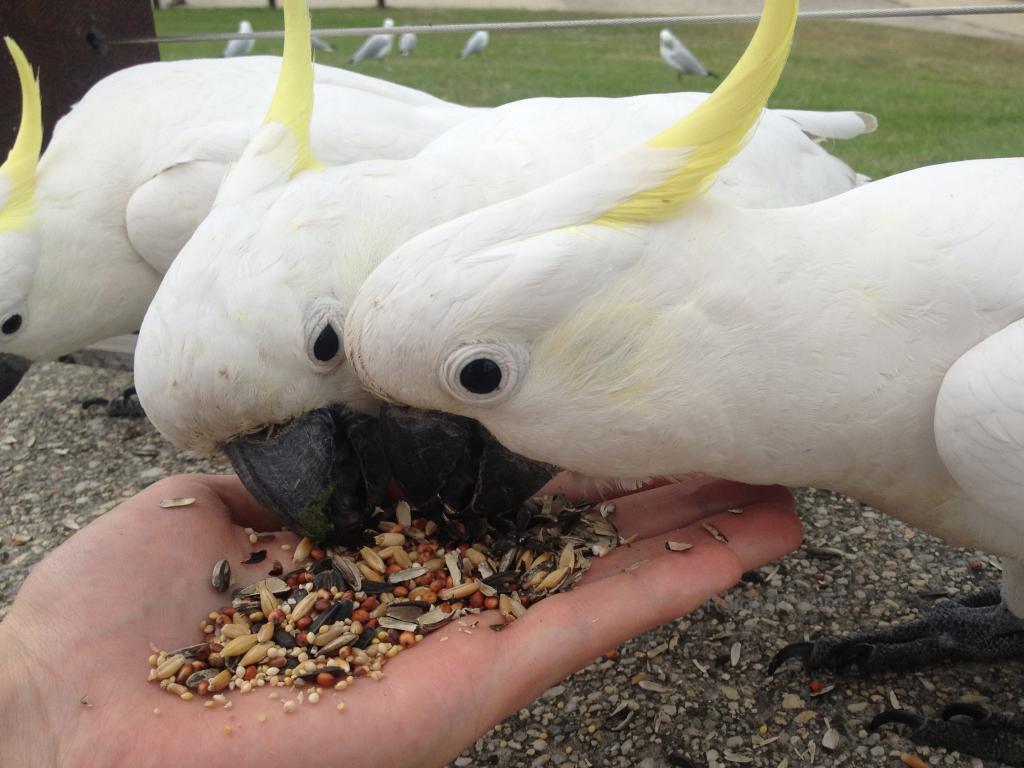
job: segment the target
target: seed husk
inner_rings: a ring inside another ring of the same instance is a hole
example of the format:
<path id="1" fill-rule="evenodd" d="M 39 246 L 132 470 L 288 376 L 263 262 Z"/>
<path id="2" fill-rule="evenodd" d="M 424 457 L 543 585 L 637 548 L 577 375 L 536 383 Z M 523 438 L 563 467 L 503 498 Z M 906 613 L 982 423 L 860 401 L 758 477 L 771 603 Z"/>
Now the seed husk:
<path id="1" fill-rule="evenodd" d="M 368 547 L 364 547 L 360 549 L 360 554 L 367 566 L 378 574 L 376 578 L 378 581 L 381 578 L 379 574 L 383 574 L 386 570 L 386 565 L 374 549 Z"/>
<path id="2" fill-rule="evenodd" d="M 260 586 L 259 593 L 260 608 L 265 616 L 269 616 L 278 607 L 279 603 L 277 599 L 267 586 L 263 581 Z"/>
<path id="3" fill-rule="evenodd" d="M 241 562 L 246 565 L 259 563 L 266 559 L 267 555 L 267 550 L 258 550 L 250 553 L 249 557 Z"/>
<path id="4" fill-rule="evenodd" d="M 220 670 L 212 667 L 193 672 L 186 680 L 185 685 L 190 689 L 194 689 L 198 688 L 200 682 L 209 680 L 219 674 Z"/>
<path id="5" fill-rule="evenodd" d="M 453 586 L 457 587 L 461 585 L 463 580 L 462 568 L 459 556 L 456 552 L 447 552 L 444 558 L 446 565 L 453 582 Z"/>
<path id="6" fill-rule="evenodd" d="M 297 621 L 310 613 L 318 598 L 318 594 L 314 591 L 309 593 L 304 597 L 295 605 L 290 614 L 290 620 L 293 622 Z"/>
<path id="7" fill-rule="evenodd" d="M 233 639 L 222 647 L 220 654 L 222 658 L 241 656 L 258 643 L 256 634 L 250 633 Z"/>
<path id="8" fill-rule="evenodd" d="M 221 559 L 213 566 L 211 582 L 214 589 L 219 592 L 223 592 L 227 590 L 230 584 L 231 572 L 229 561 L 226 559 Z"/>
<path id="9" fill-rule="evenodd" d="M 669 551 L 680 552 L 688 551 L 693 548 L 692 544 L 685 542 L 667 540 L 665 543 L 665 549 Z"/>
<path id="10" fill-rule="evenodd" d="M 407 631 L 416 632 L 419 628 L 419 624 L 415 621 L 405 621 L 394 618 L 388 615 L 384 615 L 377 619 L 379 626 L 386 629 L 392 629 L 402 631 Z"/>
<path id="11" fill-rule="evenodd" d="M 239 666 L 245 667 L 263 660 L 266 656 L 269 649 L 274 646 L 272 642 L 262 642 L 256 644 L 246 652 L 238 662 Z"/>
<path id="12" fill-rule="evenodd" d="M 408 528 L 412 526 L 411 506 L 404 500 L 398 502 L 395 509 L 396 519 L 404 528 Z"/>
<path id="13" fill-rule="evenodd" d="M 406 622 L 415 622 L 425 613 L 431 609 L 430 603 L 409 601 L 402 603 L 392 603 L 387 606 L 387 616 L 394 619 Z"/>
<path id="14" fill-rule="evenodd" d="M 304 537 L 299 540 L 295 546 L 292 557 L 293 563 L 304 563 L 309 557 L 314 545 L 312 541 L 307 537 Z"/>
<path id="15" fill-rule="evenodd" d="M 328 656 L 332 655 L 344 647 L 353 645 L 361 636 L 350 632 L 345 632 L 330 642 L 319 648 L 315 653 L 318 656 Z"/>
<path id="16" fill-rule="evenodd" d="M 162 500 L 159 506 L 164 509 L 183 507 L 191 505 L 195 503 L 195 498 L 189 497 L 184 497 L 180 498 L 171 498 Z"/>
<path id="17" fill-rule="evenodd" d="M 724 543 L 728 543 L 728 540 L 726 536 L 712 524 L 707 522 L 702 522 L 702 528 L 706 531 L 717 541 Z"/>
<path id="18" fill-rule="evenodd" d="M 446 613 L 438 607 L 433 609 L 418 618 L 417 623 L 423 632 L 429 632 L 440 628 L 447 624 L 456 617 L 457 611 L 455 610 Z"/>
<path id="19" fill-rule="evenodd" d="M 414 567 L 393 573 L 388 578 L 389 583 L 394 584 L 400 584 L 405 581 L 414 579 L 427 573 L 426 567 L 420 566 L 414 566 Z"/>
<path id="20" fill-rule="evenodd" d="M 178 654 L 168 658 L 156 668 L 156 677 L 159 679 L 167 679 L 177 674 L 186 661 L 184 655 Z"/>

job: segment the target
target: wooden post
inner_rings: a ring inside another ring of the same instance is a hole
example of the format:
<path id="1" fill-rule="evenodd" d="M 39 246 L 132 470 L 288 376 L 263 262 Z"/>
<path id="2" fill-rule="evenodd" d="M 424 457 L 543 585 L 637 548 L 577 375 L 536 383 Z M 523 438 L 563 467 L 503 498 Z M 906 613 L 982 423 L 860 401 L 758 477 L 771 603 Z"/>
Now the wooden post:
<path id="1" fill-rule="evenodd" d="M 48 142 L 53 126 L 93 84 L 118 69 L 159 59 L 158 45 L 107 45 L 105 40 L 155 35 L 151 0 L 60 0 L 18 0 L 18 2 L 0 2 L 0 33 L 14 38 L 22 48 L 33 67 L 40 74 L 43 115 L 45 129 L 44 142 Z M 16 72 L 4 47 L 0 55 L 0 163 L 12 144 L 20 117 L 20 97 Z"/>

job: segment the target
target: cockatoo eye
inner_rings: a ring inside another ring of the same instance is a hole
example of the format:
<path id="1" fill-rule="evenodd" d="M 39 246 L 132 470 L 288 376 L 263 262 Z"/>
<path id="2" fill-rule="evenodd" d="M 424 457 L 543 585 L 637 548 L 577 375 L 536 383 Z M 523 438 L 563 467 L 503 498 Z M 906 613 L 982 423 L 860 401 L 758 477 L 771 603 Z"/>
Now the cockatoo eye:
<path id="1" fill-rule="evenodd" d="M 343 329 L 344 311 L 339 302 L 333 299 L 321 298 L 314 301 L 307 316 L 307 353 L 319 372 L 326 372 L 334 369 L 346 358 L 342 350 L 341 337 Z"/>
<path id="2" fill-rule="evenodd" d="M 6 317 L 0 325 L 0 331 L 4 335 L 9 336 L 14 334 L 22 327 L 23 321 L 23 316 L 17 312 Z"/>
<path id="3" fill-rule="evenodd" d="M 502 399 L 512 391 L 526 367 L 528 357 L 525 350 L 518 345 L 498 343 L 471 343 L 459 347 L 448 355 L 442 367 L 441 379 L 444 387 L 453 397 L 464 402 L 492 404 Z"/>

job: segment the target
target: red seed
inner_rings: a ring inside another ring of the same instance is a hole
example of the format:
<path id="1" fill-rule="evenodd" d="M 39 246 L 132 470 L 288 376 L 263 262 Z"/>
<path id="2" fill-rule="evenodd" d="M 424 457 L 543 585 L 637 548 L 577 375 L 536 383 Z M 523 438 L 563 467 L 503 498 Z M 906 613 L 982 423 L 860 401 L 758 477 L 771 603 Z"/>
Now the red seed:
<path id="1" fill-rule="evenodd" d="M 316 561 L 321 560 L 325 558 L 326 554 L 324 550 L 320 548 L 313 548 L 310 552 L 310 556 L 311 560 Z"/>
<path id="2" fill-rule="evenodd" d="M 275 667 L 279 669 L 283 669 L 287 664 L 287 660 L 283 657 L 277 657 L 268 662 L 268 666 Z M 256 667 L 251 667 L 254 669 Z"/>
<path id="3" fill-rule="evenodd" d="M 392 591 L 395 597 L 406 597 L 410 591 L 405 587 L 400 585 L 395 587 L 394 587 Z"/>
<path id="4" fill-rule="evenodd" d="M 353 611 L 353 612 L 351 617 L 353 621 L 357 621 L 365 625 L 370 619 L 369 613 L 367 611 L 360 609 Z"/>
<path id="5" fill-rule="evenodd" d="M 312 617 L 307 615 L 299 619 L 296 623 L 296 627 L 301 630 L 307 629 L 313 621 Z"/>
<path id="6" fill-rule="evenodd" d="M 364 628 L 368 628 L 373 629 L 377 628 L 378 624 L 377 619 L 373 618 L 375 619 L 370 619 L 364 623 Z"/>
<path id="7" fill-rule="evenodd" d="M 424 530 L 427 524 L 427 520 L 423 518 L 417 518 L 412 521 L 413 527 L 420 530 Z"/>
<path id="8" fill-rule="evenodd" d="M 399 644 L 403 647 L 408 648 L 415 644 L 415 635 L 411 632 L 407 631 L 403 631 L 399 637 Z"/>
<path id="9" fill-rule="evenodd" d="M 203 680 L 198 683 L 197 688 L 197 693 L 200 697 L 205 696 L 208 691 L 208 680 Z"/>
<path id="10" fill-rule="evenodd" d="M 185 663 L 179 670 L 176 676 L 176 682 L 180 683 L 184 683 L 187 679 L 195 670 L 194 664 L 189 663 Z"/>
<path id="11" fill-rule="evenodd" d="M 273 610 L 267 618 L 270 622 L 276 625 L 279 625 L 285 622 L 286 617 L 283 611 L 279 608 Z"/>
<path id="12" fill-rule="evenodd" d="M 981 571 L 984 567 L 984 563 L 977 559 L 972 559 L 969 564 L 970 569 L 974 571 Z"/>
<path id="13" fill-rule="evenodd" d="M 495 596 L 491 597 L 486 597 L 484 600 L 484 608 L 491 610 L 497 609 L 499 604 L 499 599 Z"/>
<path id="14" fill-rule="evenodd" d="M 325 688 L 333 687 L 337 679 L 331 674 L 326 672 L 322 672 L 317 675 L 316 682 L 318 686 Z"/>
<path id="15" fill-rule="evenodd" d="M 198 659 L 191 662 L 193 671 L 199 671 L 208 667 L 205 661 L 199 660 Z"/>
<path id="16" fill-rule="evenodd" d="M 302 646 L 308 645 L 308 639 L 306 631 L 301 631 L 296 634 L 295 639 L 296 644 Z"/>
<path id="17" fill-rule="evenodd" d="M 445 584 L 444 580 L 440 579 L 431 579 L 429 582 L 429 587 L 430 591 L 435 592 L 440 592 L 445 588 Z"/>
<path id="18" fill-rule="evenodd" d="M 331 601 L 328 599 L 322 598 L 315 601 L 313 608 L 316 612 L 320 613 L 326 611 L 330 607 Z"/>
<path id="19" fill-rule="evenodd" d="M 483 594 L 478 591 L 470 596 L 468 600 L 470 606 L 474 608 L 479 608 L 483 607 L 484 603 L 484 598 Z"/>
<path id="20" fill-rule="evenodd" d="M 386 567 L 386 573 L 389 575 L 400 571 L 403 569 L 396 563 L 392 563 Z"/>
<path id="21" fill-rule="evenodd" d="M 298 575 L 294 575 L 289 577 L 286 581 L 286 583 L 289 587 L 293 589 L 297 587 L 299 583 Z"/>
<path id="22" fill-rule="evenodd" d="M 427 573 L 415 579 L 414 583 L 419 586 L 429 586 L 434 580 L 433 574 Z"/>
<path id="23" fill-rule="evenodd" d="M 404 531 L 404 526 L 400 523 L 395 522 L 391 526 L 391 528 L 389 532 L 394 533 L 400 533 Z"/>
<path id="24" fill-rule="evenodd" d="M 421 594 L 418 599 L 425 602 L 432 604 L 437 601 L 437 594 L 431 590 Z"/>
<path id="25" fill-rule="evenodd" d="M 360 605 L 360 608 L 366 611 L 372 611 L 378 607 L 380 603 L 378 599 L 374 596 L 369 596 L 363 600 Z"/>
<path id="26" fill-rule="evenodd" d="M 330 600 L 332 596 L 328 590 L 324 588 L 317 589 L 317 595 L 318 599 L 325 599 Z"/>
<path id="27" fill-rule="evenodd" d="M 243 679 L 247 681 L 250 681 L 256 677 L 257 672 L 257 668 L 254 664 L 246 667 L 244 672 Z"/>
<path id="28" fill-rule="evenodd" d="M 449 613 L 453 610 L 451 604 L 447 602 L 444 602 L 439 606 L 443 613 Z M 436 595 L 433 595 L 434 599 L 426 602 L 432 602 L 436 601 Z M 420 599 L 424 600 L 426 596 L 421 596 Z"/>
<path id="29" fill-rule="evenodd" d="M 811 692 L 816 693 L 820 693 L 824 687 L 820 680 L 815 679 L 809 682 L 808 687 Z"/>

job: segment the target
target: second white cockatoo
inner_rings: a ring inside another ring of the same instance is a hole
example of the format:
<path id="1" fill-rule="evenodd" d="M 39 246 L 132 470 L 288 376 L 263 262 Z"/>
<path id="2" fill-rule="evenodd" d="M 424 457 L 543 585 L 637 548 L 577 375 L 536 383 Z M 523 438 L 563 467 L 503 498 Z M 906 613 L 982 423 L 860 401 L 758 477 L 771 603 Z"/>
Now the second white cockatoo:
<path id="1" fill-rule="evenodd" d="M 779 210 L 741 209 L 730 202 L 716 178 L 740 150 L 783 68 L 796 20 L 796 0 L 769 0 L 751 45 L 730 75 L 700 108 L 645 143 L 513 200 L 471 214 L 409 240 L 366 279 L 345 321 L 345 351 L 368 391 L 389 402 L 476 419 L 501 443 L 524 456 L 598 478 L 676 477 L 698 472 L 747 483 L 818 487 L 853 496 L 957 545 L 981 548 L 1005 557 L 1002 589 L 940 604 L 920 621 L 886 630 L 796 644 L 775 661 L 799 656 L 810 666 L 859 667 L 862 673 L 960 659 L 998 659 L 1024 656 L 1024 280 L 1024 158 L 980 160 L 934 166 L 891 177 L 814 204 Z M 928 721 L 903 712 L 880 719 L 910 723 L 929 739 L 994 760 L 1014 762 L 1024 753 L 1019 730 L 977 708 L 946 713 L 969 714 L 976 723 Z"/>
<path id="2" fill-rule="evenodd" d="M 480 54 L 489 45 L 489 32 L 485 30 L 477 30 L 467 40 L 459 54 L 458 58 L 463 61 L 471 56 Z"/>
<path id="3" fill-rule="evenodd" d="M 357 64 L 363 61 L 382 59 L 390 53 L 393 42 L 393 34 L 379 33 L 367 38 L 350 58 L 349 65 Z M 382 25 L 385 29 L 395 26 L 392 18 L 386 18 Z"/>
<path id="4" fill-rule="evenodd" d="M 357 497 L 350 484 L 359 474 L 350 470 L 346 484 L 336 481 L 339 419 L 331 409 L 339 405 L 373 413 L 379 405 L 362 389 L 340 346 L 347 311 L 362 282 L 386 256 L 417 234 L 473 210 L 516 195 L 584 167 L 616 148 L 662 129 L 703 102 L 707 94 L 662 94 L 619 99 L 532 99 L 505 105 L 455 127 L 410 160 L 365 162 L 340 168 L 319 168 L 305 154 L 270 154 L 266 148 L 307 146 L 305 125 L 277 104 L 266 125 L 227 178 L 214 207 L 171 268 L 145 319 L 136 352 L 136 385 L 150 421 L 177 447 L 208 453 L 226 447 L 241 477 L 268 508 L 314 537 L 337 529 L 318 518 L 325 511 L 351 525 L 355 511 L 335 506 L 308 513 L 306 506 L 342 490 L 346 502 Z M 788 113 L 768 111 L 749 145 L 724 172 L 717 187 L 723 195 L 742 204 L 772 206 L 820 199 L 858 185 L 858 175 L 807 137 Z M 816 114 L 823 124 L 833 119 L 844 133 L 854 121 L 866 132 L 874 120 L 854 113 Z M 282 72 L 282 94 L 299 77 Z M 248 438 L 271 426 L 291 423 L 289 427 Z M 345 454 L 351 470 L 356 456 Z"/>
<path id="5" fill-rule="evenodd" d="M 42 160 L 23 149 L 3 175 L 31 194 L 34 213 L 0 227 L 0 400 L 13 389 L 31 361 L 53 359 L 109 337 L 136 331 L 165 270 L 209 210 L 225 172 L 258 130 L 281 64 L 276 56 L 149 63 L 115 73 L 94 86 L 58 124 Z M 319 108 L 312 126 L 312 142 L 323 161 L 338 165 L 370 158 L 410 158 L 428 142 L 478 110 L 453 105 L 419 91 L 340 69 L 316 66 L 314 79 Z M 18 147 L 28 146 L 21 136 L 36 135 L 40 119 L 38 102 L 25 105 Z M 22 91 L 28 93 L 31 78 L 22 66 Z M 0 220 L 13 219 L 0 196 Z"/>
<path id="6" fill-rule="evenodd" d="M 707 69 L 693 53 L 674 35 L 667 29 L 662 29 L 659 36 L 659 47 L 660 55 L 664 62 L 677 73 L 677 80 L 681 80 L 683 75 L 687 74 L 696 76 L 717 78 L 716 74 Z"/>
<path id="7" fill-rule="evenodd" d="M 233 38 L 227 42 L 222 55 L 224 58 L 228 58 L 249 55 L 255 46 L 255 40 L 250 38 L 243 39 Z M 240 20 L 237 32 L 244 34 L 253 32 L 253 28 L 251 24 L 248 20 Z"/>

